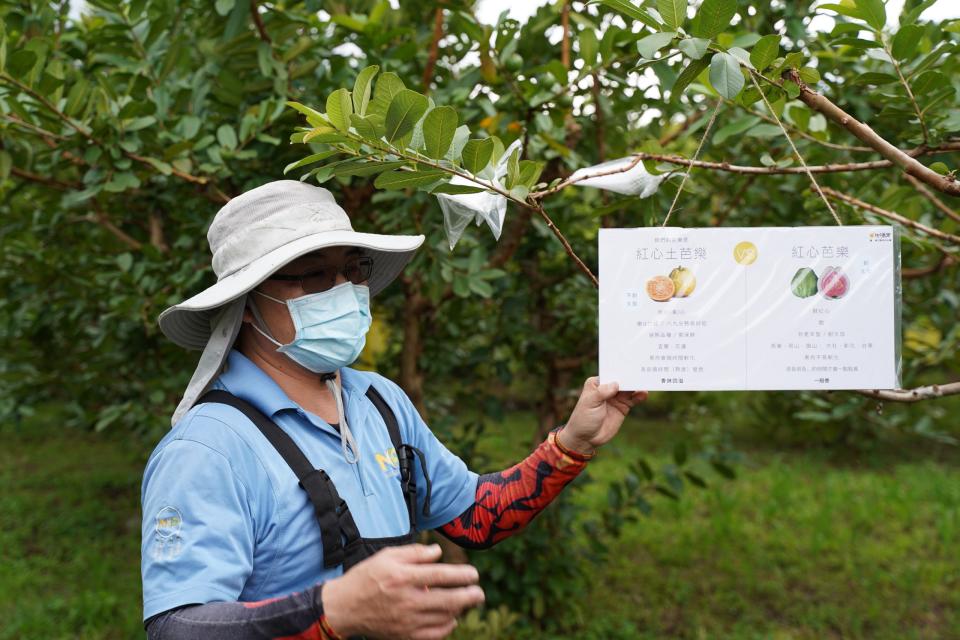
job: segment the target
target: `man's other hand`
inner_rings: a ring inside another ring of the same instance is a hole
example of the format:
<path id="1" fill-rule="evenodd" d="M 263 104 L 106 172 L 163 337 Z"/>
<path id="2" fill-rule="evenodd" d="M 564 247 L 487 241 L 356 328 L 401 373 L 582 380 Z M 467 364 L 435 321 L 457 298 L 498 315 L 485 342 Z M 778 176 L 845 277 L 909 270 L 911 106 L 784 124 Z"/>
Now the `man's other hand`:
<path id="1" fill-rule="evenodd" d="M 577 403 L 568 421 L 558 436 L 561 445 L 570 450 L 588 455 L 593 454 L 595 450 L 613 438 L 618 432 L 627 414 L 633 406 L 645 400 L 649 394 L 645 391 L 619 391 L 619 385 L 615 382 L 599 385 L 599 377 L 587 378 Z"/>
<path id="2" fill-rule="evenodd" d="M 457 617 L 465 610 L 483 603 L 485 598 L 483 591 L 478 585 L 479 575 L 475 567 L 463 564 L 457 565 L 439 563 L 442 551 L 438 545 L 414 544 L 384 549 L 354 566 L 343 575 L 324 584 L 322 591 L 322 602 L 326 619 L 334 631 L 343 636 L 365 635 L 374 638 L 395 638 L 403 640 L 432 640 L 446 638 L 457 626 Z"/>

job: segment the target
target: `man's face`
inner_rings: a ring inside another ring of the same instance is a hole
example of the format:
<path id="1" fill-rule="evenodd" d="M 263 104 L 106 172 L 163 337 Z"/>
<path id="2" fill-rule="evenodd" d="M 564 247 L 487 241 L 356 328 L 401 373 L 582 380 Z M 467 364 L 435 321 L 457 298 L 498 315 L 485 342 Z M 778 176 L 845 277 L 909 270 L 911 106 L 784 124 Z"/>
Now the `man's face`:
<path id="1" fill-rule="evenodd" d="M 319 269 L 333 267 L 338 268 L 333 286 L 341 284 L 347 281 L 342 272 L 345 265 L 364 255 L 363 250 L 355 247 L 336 246 L 319 250 L 292 261 L 277 271 L 275 275 L 286 276 L 298 276 L 315 272 Z M 295 338 L 295 329 L 293 321 L 286 306 L 251 292 L 254 302 L 269 330 L 276 340 L 282 344 L 289 344 Z M 261 283 L 256 289 L 269 296 L 284 301 L 302 296 L 307 294 L 299 280 L 276 280 L 268 279 Z M 252 314 L 248 310 L 244 312 L 244 322 L 253 322 Z M 259 339 L 267 340 L 258 334 Z M 275 348 L 271 343 L 270 348 Z"/>

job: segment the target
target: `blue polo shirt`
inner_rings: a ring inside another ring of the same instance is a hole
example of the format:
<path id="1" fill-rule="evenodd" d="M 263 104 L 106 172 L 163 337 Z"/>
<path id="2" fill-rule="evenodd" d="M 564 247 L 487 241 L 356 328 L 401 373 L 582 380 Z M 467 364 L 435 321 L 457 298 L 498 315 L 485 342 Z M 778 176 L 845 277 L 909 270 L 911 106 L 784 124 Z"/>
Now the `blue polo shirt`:
<path id="1" fill-rule="evenodd" d="M 142 566 L 144 619 L 180 605 L 218 601 L 252 601 L 287 595 L 340 575 L 343 569 L 325 570 L 321 534 L 310 503 L 292 471 L 253 423 L 237 410 L 224 404 L 208 403 L 193 407 L 157 445 L 146 466 L 142 487 Z M 364 393 L 373 384 L 397 415 L 403 442 L 423 450 L 432 484 L 429 518 L 422 515 L 426 487 L 419 461 L 415 466 L 417 475 L 417 529 L 434 529 L 456 518 L 474 502 L 478 476 L 437 440 L 400 387 L 379 374 L 347 368 L 340 369 L 345 415 L 361 452 L 358 465 L 345 462 L 338 432 L 323 420 L 294 403 L 270 377 L 237 350 L 230 352 L 225 372 L 212 384 L 253 404 L 285 430 L 314 465 L 325 470 L 348 505 L 362 537 L 386 537 L 407 534 L 409 522 L 399 480 L 397 457 L 382 417 Z"/>

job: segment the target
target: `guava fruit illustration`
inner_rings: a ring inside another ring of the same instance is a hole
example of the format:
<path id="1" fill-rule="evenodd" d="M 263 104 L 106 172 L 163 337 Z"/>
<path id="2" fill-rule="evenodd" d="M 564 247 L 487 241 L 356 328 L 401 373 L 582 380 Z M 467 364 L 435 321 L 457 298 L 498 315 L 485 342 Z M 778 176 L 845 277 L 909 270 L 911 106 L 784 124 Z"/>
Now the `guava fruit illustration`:
<path id="1" fill-rule="evenodd" d="M 810 268 L 805 267 L 799 269 L 792 278 L 791 285 L 791 289 L 794 295 L 800 298 L 807 298 L 816 295 L 818 291 L 818 278 L 815 272 Z"/>
<path id="2" fill-rule="evenodd" d="M 648 295 L 652 300 L 660 302 L 666 301 L 673 297 L 676 290 L 673 280 L 666 276 L 655 276 L 646 281 L 646 291 Z"/>
<path id="3" fill-rule="evenodd" d="M 839 299 L 846 295 L 850 286 L 849 278 L 843 272 L 839 267 L 828 267 L 821 273 L 818 283 L 818 290 L 828 299 Z"/>
<path id="4" fill-rule="evenodd" d="M 675 292 L 672 297 L 686 297 L 692 294 L 696 285 L 696 279 L 692 271 L 683 266 L 679 266 L 670 272 L 669 277 L 672 281 L 675 287 Z"/>

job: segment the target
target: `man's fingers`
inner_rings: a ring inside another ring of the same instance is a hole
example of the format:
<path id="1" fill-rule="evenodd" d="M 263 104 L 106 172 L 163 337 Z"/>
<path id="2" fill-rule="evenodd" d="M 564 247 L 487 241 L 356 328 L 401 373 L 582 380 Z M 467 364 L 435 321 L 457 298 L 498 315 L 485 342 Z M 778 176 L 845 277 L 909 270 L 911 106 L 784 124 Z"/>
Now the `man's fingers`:
<path id="1" fill-rule="evenodd" d="M 479 580 L 479 574 L 476 568 L 471 565 L 463 564 L 458 565 L 448 564 L 434 564 L 410 567 L 410 574 L 412 583 L 418 586 L 441 587 L 458 587 L 476 584 Z"/>
<path id="2" fill-rule="evenodd" d="M 446 613 L 455 616 L 459 615 L 464 610 L 471 607 L 478 606 L 485 601 L 485 596 L 483 591 L 478 585 L 458 588 L 445 588 L 431 589 L 424 593 L 420 602 L 422 610 Z"/>
<path id="3" fill-rule="evenodd" d="M 410 636 L 411 640 L 440 640 L 447 637 L 457 627 L 457 621 L 455 618 L 439 625 L 420 628 Z"/>
<path id="4" fill-rule="evenodd" d="M 646 400 L 648 396 L 648 391 L 621 391 L 616 396 L 617 400 L 627 403 L 631 407 Z"/>
<path id="5" fill-rule="evenodd" d="M 619 387 L 618 383 L 614 381 L 602 384 L 600 384 L 598 376 L 594 376 L 587 379 L 584 384 L 583 394 L 586 395 L 588 400 L 593 400 L 595 405 L 599 405 L 610 398 L 616 395 L 619 391 Z"/>
<path id="6" fill-rule="evenodd" d="M 386 553 L 403 562 L 423 564 L 421 563 L 436 563 L 441 557 L 442 551 L 439 545 L 435 544 L 430 545 L 414 544 L 387 548 L 380 553 Z"/>

